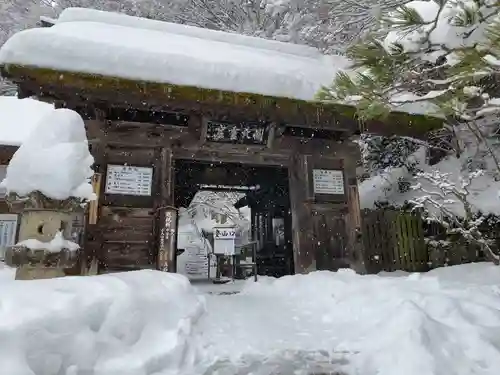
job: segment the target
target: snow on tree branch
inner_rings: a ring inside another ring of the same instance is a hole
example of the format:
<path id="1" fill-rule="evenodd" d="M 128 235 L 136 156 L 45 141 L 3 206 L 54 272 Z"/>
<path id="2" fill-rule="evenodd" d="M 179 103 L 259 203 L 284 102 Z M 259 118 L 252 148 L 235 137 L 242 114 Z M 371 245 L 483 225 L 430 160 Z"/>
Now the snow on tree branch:
<path id="1" fill-rule="evenodd" d="M 353 61 L 353 71 L 339 73 L 332 86 L 323 89 L 319 96 L 325 100 L 342 100 L 355 104 L 362 117 L 369 118 L 385 116 L 391 109 L 403 107 L 408 108 L 427 106 L 427 113 L 467 121 L 478 119 L 486 114 L 500 110 L 500 100 L 495 90 L 491 90 L 491 83 L 498 79 L 500 71 L 500 2 L 492 0 L 451 0 L 429 1 L 415 0 L 383 14 L 379 29 L 371 34 L 367 41 L 351 47 L 347 54 Z"/>
<path id="2" fill-rule="evenodd" d="M 490 260 L 496 264 L 500 264 L 500 256 L 495 253 L 491 246 L 490 242 L 480 230 L 480 226 L 485 218 L 481 215 L 475 218 L 475 211 L 470 201 L 471 195 L 470 187 L 474 180 L 483 175 L 484 171 L 478 170 L 469 173 L 464 176 L 462 175 L 456 183 L 450 179 L 450 173 L 443 173 L 437 170 L 429 172 L 423 172 L 417 173 L 416 179 L 420 181 L 411 188 L 419 191 L 423 194 L 410 201 L 415 209 L 423 209 L 427 211 L 429 215 L 429 219 L 438 222 L 446 228 L 449 233 L 457 233 L 471 243 L 479 245 Z M 461 205 L 465 213 L 464 217 L 460 218 L 450 206 L 458 203 Z M 423 182 L 427 182 L 430 188 L 424 188 Z"/>

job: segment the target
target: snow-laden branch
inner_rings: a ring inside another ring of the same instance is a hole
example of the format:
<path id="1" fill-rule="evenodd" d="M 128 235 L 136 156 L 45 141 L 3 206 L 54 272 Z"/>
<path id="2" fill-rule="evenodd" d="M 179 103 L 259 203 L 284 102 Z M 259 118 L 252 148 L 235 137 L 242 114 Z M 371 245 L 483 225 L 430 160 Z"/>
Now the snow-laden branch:
<path id="1" fill-rule="evenodd" d="M 384 13 L 380 27 L 368 40 L 349 49 L 348 56 L 354 61 L 352 71 L 339 74 L 332 86 L 324 89 L 321 96 L 327 100 L 347 100 L 356 106 L 363 117 L 379 116 L 394 108 L 403 107 L 410 110 L 412 105 L 421 107 L 425 104 L 431 114 L 445 118 L 457 118 L 467 121 L 472 121 L 485 115 L 500 112 L 500 101 L 497 90 L 491 90 L 489 85 L 497 80 L 500 74 L 500 3 L 488 0 L 455 0 L 427 1 L 415 0 Z"/>
<path id="2" fill-rule="evenodd" d="M 470 201 L 471 196 L 470 187 L 475 179 L 482 175 L 485 171 L 477 170 L 460 177 L 457 182 L 451 181 L 449 173 L 443 173 L 435 169 L 434 171 L 417 173 L 416 178 L 420 181 L 411 188 L 423 193 L 409 202 L 414 205 L 414 209 L 424 209 L 430 214 L 430 219 L 440 223 L 446 228 L 448 233 L 458 233 L 469 242 L 480 246 L 490 260 L 496 264 L 500 264 L 500 256 L 495 253 L 491 246 L 490 242 L 480 230 L 480 226 L 484 220 L 484 216 L 474 217 L 474 209 Z M 449 207 L 458 203 L 461 205 L 465 213 L 464 218 L 459 218 L 454 211 Z M 422 182 L 426 181 L 430 188 L 424 188 Z M 431 206 L 435 210 L 428 210 Z"/>

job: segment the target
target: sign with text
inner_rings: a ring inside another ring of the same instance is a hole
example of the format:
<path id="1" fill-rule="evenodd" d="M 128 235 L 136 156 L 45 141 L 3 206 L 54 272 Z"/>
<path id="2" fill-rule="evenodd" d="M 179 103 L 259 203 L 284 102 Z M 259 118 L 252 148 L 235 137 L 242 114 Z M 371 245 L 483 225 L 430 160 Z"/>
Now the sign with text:
<path id="1" fill-rule="evenodd" d="M 267 143 L 269 128 L 268 123 L 264 122 L 250 122 L 232 123 L 211 121 L 207 121 L 207 134 L 206 139 L 211 142 L 228 143 L 254 145 L 264 145 Z"/>
<path id="2" fill-rule="evenodd" d="M 313 184 L 314 194 L 335 195 L 345 195 L 345 190 L 344 175 L 342 170 L 317 169 L 313 169 Z"/>
<path id="3" fill-rule="evenodd" d="M 107 173 L 105 193 L 110 194 L 130 195 L 139 196 L 151 196 L 151 191 L 153 168 L 147 167 L 141 167 L 122 165 L 108 165 L 107 169 Z"/>
<path id="4" fill-rule="evenodd" d="M 230 256 L 235 255 L 235 248 L 236 228 L 234 227 L 216 226 L 213 228 L 214 240 L 213 253 L 217 255 Z"/>
<path id="5" fill-rule="evenodd" d="M 17 225 L 18 220 L 18 216 L 14 214 L 0 214 L 0 260 L 4 259 L 5 250 L 9 247 L 15 245 L 16 241 Z"/>
<path id="6" fill-rule="evenodd" d="M 214 239 L 224 240 L 225 239 L 230 240 L 234 240 L 236 236 L 236 230 L 233 228 L 214 228 Z"/>

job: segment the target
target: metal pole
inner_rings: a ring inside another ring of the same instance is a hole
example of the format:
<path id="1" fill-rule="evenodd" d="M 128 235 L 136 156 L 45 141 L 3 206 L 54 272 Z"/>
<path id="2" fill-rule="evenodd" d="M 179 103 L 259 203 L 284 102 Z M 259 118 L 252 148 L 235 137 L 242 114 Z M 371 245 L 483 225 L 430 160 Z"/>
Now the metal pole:
<path id="1" fill-rule="evenodd" d="M 252 245 L 252 253 L 254 268 L 254 282 L 257 282 L 257 271 L 256 252 L 257 244 L 255 241 Z"/>

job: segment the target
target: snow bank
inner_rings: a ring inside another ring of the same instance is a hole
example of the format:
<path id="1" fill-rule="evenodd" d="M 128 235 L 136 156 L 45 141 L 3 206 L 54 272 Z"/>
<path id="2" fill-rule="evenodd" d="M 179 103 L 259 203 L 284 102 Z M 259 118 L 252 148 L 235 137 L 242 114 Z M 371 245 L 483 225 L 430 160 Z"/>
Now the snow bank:
<path id="1" fill-rule="evenodd" d="M 39 120 L 37 125 L 12 158 L 7 169 L 6 177 L 2 183 L 8 192 L 14 192 L 21 196 L 25 196 L 34 191 L 39 191 L 49 198 L 62 200 L 71 197 L 92 200 L 94 196 L 89 179 L 93 173 L 91 167 L 94 161 L 89 151 L 84 122 L 78 113 L 68 109 L 56 109 L 49 112 Z"/>
<path id="2" fill-rule="evenodd" d="M 286 277 L 280 279 L 262 278 L 258 283 L 248 282 L 241 294 L 255 304 L 259 300 L 273 303 L 264 309 L 271 309 L 273 304 L 282 305 L 285 297 L 289 309 L 281 317 L 278 337 L 285 343 L 289 338 L 289 331 L 298 330 L 298 337 L 287 344 L 287 349 L 323 350 L 342 357 L 345 364 L 337 369 L 350 374 L 377 375 L 467 375 L 473 374 L 492 375 L 497 374 L 500 363 L 500 274 L 498 267 L 490 264 L 472 264 L 436 270 L 429 273 L 395 277 L 361 276 L 348 269 L 337 273 L 322 272 Z M 268 341 L 274 340 L 274 331 L 266 331 Z M 288 322 L 298 321 L 297 328 L 292 328 Z M 254 344 L 250 336 L 246 341 L 248 346 Z"/>
<path id="3" fill-rule="evenodd" d="M 96 375 L 145 375 L 167 373 L 172 375 L 189 373 L 190 363 L 194 361 L 191 329 L 204 310 L 204 303 L 183 276 L 155 271 L 137 271 L 117 274 L 88 277 L 70 277 L 58 279 L 31 281 L 15 281 L 3 284 L 0 288 L 0 358 L 2 373 L 13 375 L 91 374 Z"/>
<path id="4" fill-rule="evenodd" d="M 19 99 L 15 97 L 10 97 L 0 96 L 0 145 L 19 146 L 25 141 L 36 126 L 40 118 L 51 112 L 54 108 L 53 105 L 27 98 L 25 99 Z"/>
<path id="5" fill-rule="evenodd" d="M 256 38 L 246 37 L 244 42 L 234 35 L 222 33 L 223 37 L 206 36 L 207 30 L 194 28 L 189 32 L 177 30 L 178 26 L 163 24 L 159 27 L 149 21 L 115 15 L 104 15 L 104 21 L 112 21 L 121 25 L 87 21 L 69 22 L 58 22 L 54 27 L 23 30 L 12 37 L 0 48 L 0 64 L 16 64 L 74 72 L 82 72 L 137 80 L 158 82 L 236 92 L 243 92 L 307 100 L 313 100 L 321 86 L 330 82 L 338 70 L 347 66 L 348 60 L 339 56 L 325 56 L 318 53 L 290 54 L 290 46 L 277 42 L 269 42 Z M 94 14 L 89 19 L 97 19 Z"/>

